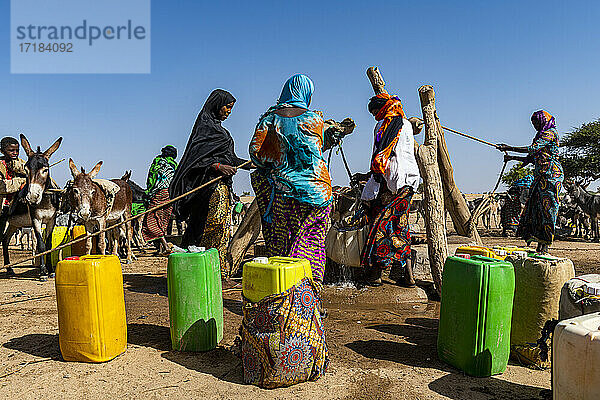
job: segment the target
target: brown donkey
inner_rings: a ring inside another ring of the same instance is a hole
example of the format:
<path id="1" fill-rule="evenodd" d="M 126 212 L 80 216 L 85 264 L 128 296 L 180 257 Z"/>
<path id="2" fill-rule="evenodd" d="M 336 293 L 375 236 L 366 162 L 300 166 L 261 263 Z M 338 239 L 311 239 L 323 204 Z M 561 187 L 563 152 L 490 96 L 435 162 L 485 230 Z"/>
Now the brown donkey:
<path id="1" fill-rule="evenodd" d="M 82 221 L 86 228 L 87 232 L 92 232 L 97 227 L 102 230 L 109 226 L 131 217 L 132 191 L 128 184 L 121 179 L 105 180 L 94 180 L 101 167 L 102 161 L 98 162 L 88 174 L 82 167 L 80 172 L 71 158 L 69 161 L 69 166 L 74 179 L 71 187 L 68 191 L 68 197 L 72 207 L 72 211 L 76 217 Z M 132 237 L 131 222 L 126 222 L 125 227 L 127 258 L 127 263 L 131 263 L 132 259 L 131 243 Z M 112 253 L 118 256 L 119 234 L 119 228 L 116 228 L 116 232 L 111 233 L 110 237 L 112 244 Z M 106 255 L 106 233 L 100 233 L 98 240 L 99 252 Z M 86 244 L 86 252 L 90 255 L 92 246 L 92 239 L 88 238 Z"/>

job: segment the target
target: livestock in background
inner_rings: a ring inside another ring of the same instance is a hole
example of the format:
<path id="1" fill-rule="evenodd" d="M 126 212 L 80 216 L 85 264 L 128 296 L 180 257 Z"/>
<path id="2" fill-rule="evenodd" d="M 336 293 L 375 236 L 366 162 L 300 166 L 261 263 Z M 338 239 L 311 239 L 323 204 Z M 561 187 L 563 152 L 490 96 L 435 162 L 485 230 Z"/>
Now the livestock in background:
<path id="1" fill-rule="evenodd" d="M 46 151 L 42 152 L 38 146 L 36 151 L 33 151 L 26 137 L 20 134 L 21 144 L 28 158 L 26 163 L 27 177 L 27 183 L 23 189 L 14 196 L 8 211 L 0 219 L 0 232 L 2 232 L 2 240 L 4 265 L 10 264 L 9 250 L 8 248 L 10 240 L 14 234 L 19 228 L 32 227 L 36 240 L 36 253 L 41 253 L 51 248 L 51 239 L 56 217 L 60 204 L 60 196 L 56 193 L 50 193 L 47 189 L 59 189 L 50 176 L 49 160 L 52 155 L 59 148 L 62 141 L 62 137 L 56 140 Z M 47 255 L 40 267 L 40 281 L 46 281 L 54 272 L 50 255 Z M 45 232 L 42 232 L 42 225 L 46 225 Z M 10 274 L 12 269 L 7 269 Z"/>
<path id="2" fill-rule="evenodd" d="M 124 176 L 121 179 L 126 182 L 129 186 L 132 192 L 132 202 L 134 203 L 149 204 L 149 198 L 145 190 L 135 182 L 131 180 L 132 171 L 130 170 L 125 172 Z M 142 231 L 141 218 L 137 218 L 132 221 L 132 235 L 133 245 L 139 248 L 143 248 L 147 245 L 143 238 Z"/>
<path id="3" fill-rule="evenodd" d="M 600 239 L 600 234 L 598 224 L 598 219 L 600 216 L 600 195 L 596 195 L 589 193 L 580 185 L 574 182 L 565 181 L 564 186 L 572 201 L 578 205 L 582 211 L 590 217 L 592 227 L 592 232 L 594 240 Z"/>
<path id="4" fill-rule="evenodd" d="M 73 212 L 77 218 L 83 222 L 87 232 L 93 232 L 97 227 L 101 232 L 98 239 L 99 252 L 106 255 L 106 235 L 104 231 L 106 227 L 123 221 L 131 217 L 132 197 L 132 191 L 129 185 L 122 179 L 107 180 L 103 179 L 94 179 L 102 167 L 102 161 L 98 162 L 88 174 L 82 167 L 80 172 L 71 158 L 69 160 L 69 166 L 74 179 L 72 185 L 67 193 Z M 132 259 L 131 243 L 132 239 L 132 230 L 131 223 L 127 221 L 124 225 L 125 233 L 125 244 L 127 252 L 126 259 L 127 263 L 131 263 Z M 110 234 L 112 245 L 112 254 L 118 255 L 120 233 L 117 226 L 117 231 Z M 88 238 L 86 242 L 86 253 L 90 255 L 92 246 L 92 239 Z"/>

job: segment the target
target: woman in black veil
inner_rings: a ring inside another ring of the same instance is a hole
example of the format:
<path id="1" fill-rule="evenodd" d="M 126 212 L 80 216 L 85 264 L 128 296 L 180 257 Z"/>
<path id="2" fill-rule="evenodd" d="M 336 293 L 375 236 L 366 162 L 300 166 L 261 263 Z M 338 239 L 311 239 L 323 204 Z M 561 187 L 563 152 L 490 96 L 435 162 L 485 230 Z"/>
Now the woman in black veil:
<path id="1" fill-rule="evenodd" d="M 187 227 L 183 236 L 182 248 L 192 245 L 218 249 L 223 277 L 228 278 L 225 270 L 225 257 L 230 237 L 230 215 L 232 184 L 232 176 L 236 174 L 238 166 L 246 162 L 235 154 L 233 137 L 221 124 L 230 114 L 236 100 L 228 91 L 217 89 L 210 94 L 196 120 L 184 153 L 169 189 L 171 198 L 181 195 L 219 176 L 223 176 L 222 179 L 191 195 L 186 197 L 175 204 L 174 211 L 180 220 L 187 220 Z"/>

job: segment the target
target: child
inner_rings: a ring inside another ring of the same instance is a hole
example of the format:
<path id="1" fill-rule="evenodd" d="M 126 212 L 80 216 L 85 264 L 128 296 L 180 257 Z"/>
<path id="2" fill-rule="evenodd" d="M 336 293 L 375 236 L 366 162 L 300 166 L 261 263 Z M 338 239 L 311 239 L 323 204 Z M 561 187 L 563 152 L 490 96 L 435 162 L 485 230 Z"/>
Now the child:
<path id="1" fill-rule="evenodd" d="M 3 154 L 0 157 L 0 198 L 3 198 L 2 205 L 2 209 L 6 208 L 10 202 L 12 195 L 20 190 L 26 182 L 26 172 L 24 167 L 25 162 L 18 157 L 19 153 L 19 143 L 14 137 L 4 137 L 0 142 L 0 152 Z"/>
<path id="2" fill-rule="evenodd" d="M 3 215 L 8 212 L 8 208 L 13 195 L 21 189 L 26 183 L 26 172 L 24 167 L 25 162 L 18 158 L 19 152 L 19 143 L 14 137 L 4 137 L 0 142 L 0 152 L 3 154 L 0 157 L 0 200 L 1 214 Z M 15 273 L 12 268 L 7 268 L 7 275 L 11 276 Z"/>

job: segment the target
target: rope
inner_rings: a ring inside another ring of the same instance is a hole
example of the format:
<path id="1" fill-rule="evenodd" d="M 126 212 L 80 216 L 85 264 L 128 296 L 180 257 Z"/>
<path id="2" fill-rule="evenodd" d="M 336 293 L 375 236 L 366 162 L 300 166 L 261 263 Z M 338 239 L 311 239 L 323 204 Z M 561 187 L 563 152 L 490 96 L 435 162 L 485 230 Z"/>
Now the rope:
<path id="1" fill-rule="evenodd" d="M 497 181 L 492 192 L 493 195 L 496 191 L 501 181 L 505 171 L 508 161 L 506 160 L 505 160 L 499 176 Z"/>
<path id="2" fill-rule="evenodd" d="M 497 145 L 474 136 L 463 133 L 447 127 L 443 126 L 442 127 L 443 129 L 448 131 L 459 135 L 479 142 L 493 147 L 498 149 Z M 416 117 L 415 118 L 423 123 L 423 119 Z"/>
<path id="3" fill-rule="evenodd" d="M 471 135 L 466 134 L 444 126 L 440 126 L 445 130 L 470 139 L 493 147 L 497 149 L 498 145 L 484 140 Z M 508 161 L 504 161 L 504 163 L 500 175 L 492 192 L 492 194 L 495 193 L 500 183 L 506 167 Z M 422 119 L 417 117 L 413 117 L 422 122 L 423 123 Z"/>
<path id="4" fill-rule="evenodd" d="M 73 244 L 78 243 L 93 237 L 139 218 L 144 215 L 155 211 L 167 206 L 220 180 L 225 176 L 220 176 L 209 181 L 204 184 L 193 189 L 162 204 L 149 209 L 144 212 L 126 219 L 97 232 L 85 235 L 75 239 L 67 243 L 57 246 L 57 247 L 29 257 L 24 258 L 3 266 L 9 268 L 48 254 L 60 250 Z M 238 169 L 250 164 L 252 160 L 249 160 L 237 167 Z"/>
<path id="5" fill-rule="evenodd" d="M 66 160 L 64 159 L 66 158 L 64 158 L 48 166 L 51 167 L 56 166 L 56 165 L 61 163 Z"/>
<path id="6" fill-rule="evenodd" d="M 339 152 L 340 150 L 342 160 L 349 178 L 350 183 L 352 180 L 352 176 L 351 171 L 348 165 L 343 149 L 341 142 L 338 144 Z"/>

